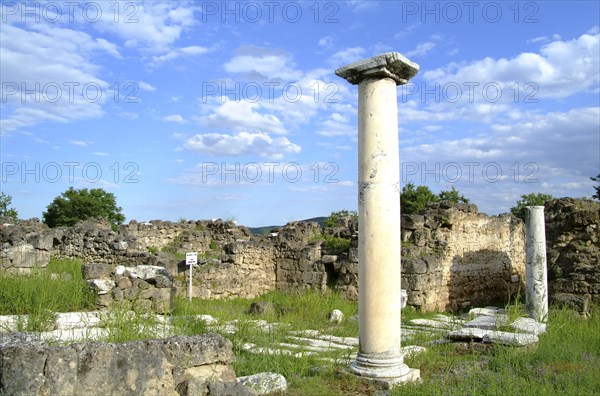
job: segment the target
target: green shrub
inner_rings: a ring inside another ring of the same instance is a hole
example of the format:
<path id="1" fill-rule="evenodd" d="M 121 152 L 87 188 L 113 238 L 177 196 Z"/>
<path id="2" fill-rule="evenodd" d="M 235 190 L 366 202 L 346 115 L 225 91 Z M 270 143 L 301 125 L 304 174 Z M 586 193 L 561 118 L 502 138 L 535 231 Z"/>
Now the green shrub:
<path id="1" fill-rule="evenodd" d="M 336 211 L 332 212 L 328 218 L 324 220 L 324 226 L 327 227 L 337 227 L 338 225 L 339 220 L 346 217 L 350 217 L 352 219 L 357 219 L 358 215 L 356 211 L 349 211 L 345 209 L 344 210 Z"/>
<path id="2" fill-rule="evenodd" d="M 337 237 L 331 235 L 325 235 L 325 244 L 326 248 L 336 251 L 343 252 L 349 251 L 351 244 L 351 240 L 347 238 Z"/>

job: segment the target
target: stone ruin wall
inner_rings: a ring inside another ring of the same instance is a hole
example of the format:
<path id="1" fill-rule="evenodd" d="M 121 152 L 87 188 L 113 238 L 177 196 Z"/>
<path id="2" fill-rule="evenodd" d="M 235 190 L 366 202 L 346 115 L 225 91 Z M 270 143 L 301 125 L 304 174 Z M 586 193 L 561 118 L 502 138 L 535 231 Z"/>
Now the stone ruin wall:
<path id="1" fill-rule="evenodd" d="M 591 303 L 600 304 L 600 203 L 588 200 L 565 198 L 547 203 L 545 216 L 546 228 L 549 296 L 552 303 L 564 304 L 573 307 L 577 312 L 588 316 Z"/>
<path id="2" fill-rule="evenodd" d="M 9 272 L 27 272 L 34 266 L 44 266 L 51 255 L 80 258 L 86 263 L 107 263 L 114 266 L 157 265 L 165 267 L 172 275 L 179 295 L 188 296 L 188 269 L 181 257 L 186 251 L 198 251 L 200 265 L 194 269 L 193 296 L 204 298 L 252 298 L 272 290 L 317 289 L 336 289 L 352 300 L 358 297 L 358 280 L 357 223 L 346 220 L 336 227 L 323 230 L 314 222 L 292 222 L 271 235 L 251 236 L 247 228 L 219 220 L 213 221 L 130 223 L 113 232 L 105 223 L 85 222 L 66 229 L 48 229 L 41 223 L 26 223 L 17 227 L 2 227 L 2 269 Z M 470 307 L 506 302 L 525 290 L 525 244 L 523 223 L 511 215 L 491 216 L 479 213 L 474 205 L 451 205 L 440 203 L 431 206 L 424 215 L 402 215 L 402 288 L 408 290 L 408 304 L 423 310 L 462 310 Z M 559 232 L 552 231 L 554 216 L 551 203 L 546 212 L 548 227 L 549 269 L 556 262 L 555 255 L 562 256 L 560 276 L 550 275 L 550 291 L 570 295 L 561 299 L 578 302 L 579 291 L 585 292 L 584 301 L 591 301 L 598 296 L 598 259 L 595 266 L 586 264 L 588 274 L 581 273 L 579 265 L 575 275 L 564 262 L 577 251 L 572 245 L 580 239 L 595 255 L 599 251 L 597 221 L 587 213 L 580 222 L 588 222 L 570 231 L 564 229 L 573 225 L 562 220 Z M 350 251 L 336 251 L 327 247 L 322 238 L 324 233 L 351 239 Z M 572 242 L 570 246 L 554 240 L 565 233 Z M 566 213 L 560 219 L 575 215 Z M 587 235 L 595 233 L 595 239 Z"/>
<path id="3" fill-rule="evenodd" d="M 506 302 L 525 289 L 525 243 L 524 224 L 512 215 L 490 216 L 477 212 L 475 205 L 456 205 L 452 206 L 442 203 L 431 206 L 429 211 L 423 215 L 404 216 L 402 221 L 403 267 L 403 288 L 408 289 L 408 304 L 426 310 L 446 310 L 459 311 L 472 307 Z"/>

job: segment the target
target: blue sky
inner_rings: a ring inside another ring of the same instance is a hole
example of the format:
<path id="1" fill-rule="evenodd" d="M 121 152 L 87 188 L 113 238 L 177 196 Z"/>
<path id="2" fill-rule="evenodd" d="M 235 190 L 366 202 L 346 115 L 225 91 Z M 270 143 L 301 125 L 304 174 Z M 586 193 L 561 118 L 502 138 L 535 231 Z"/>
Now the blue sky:
<path id="1" fill-rule="evenodd" d="M 420 72 L 409 85 L 398 88 L 400 155 L 403 186 L 408 181 L 429 186 L 436 193 L 454 186 L 489 215 L 508 211 L 523 193 L 542 192 L 558 196 L 589 196 L 594 192 L 589 177 L 600 173 L 600 10 L 598 1 L 484 2 L 280 2 L 6 2 L 1 2 L 1 130 L 2 192 L 11 195 L 21 218 L 40 217 L 48 204 L 67 188 L 102 188 L 114 194 L 128 221 L 228 218 L 249 226 L 275 224 L 328 214 L 335 209 L 357 209 L 357 88 L 333 74 L 338 67 L 385 52 L 398 51 L 420 65 Z"/>

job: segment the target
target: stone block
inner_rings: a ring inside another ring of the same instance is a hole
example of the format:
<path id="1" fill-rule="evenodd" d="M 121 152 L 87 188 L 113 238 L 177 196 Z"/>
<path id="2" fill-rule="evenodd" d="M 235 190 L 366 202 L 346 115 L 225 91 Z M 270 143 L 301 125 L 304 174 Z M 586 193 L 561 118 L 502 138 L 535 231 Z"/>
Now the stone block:
<path id="1" fill-rule="evenodd" d="M 99 295 L 104 295 L 111 291 L 116 285 L 115 282 L 109 279 L 93 279 L 88 281 L 88 283 L 94 292 L 95 292 Z"/>
<path id="2" fill-rule="evenodd" d="M 109 264 L 103 263 L 90 263 L 88 264 L 83 264 L 82 269 L 83 278 L 86 280 L 109 278 L 111 277 L 113 271 L 113 267 Z"/>
<path id="3" fill-rule="evenodd" d="M 276 393 L 285 393 L 287 390 L 287 380 L 280 374 L 268 372 L 264 373 L 261 373 L 237 378 L 237 383 L 242 385 L 255 391 L 257 395 L 266 395 Z"/>
<path id="4" fill-rule="evenodd" d="M 191 379 L 202 382 L 213 381 L 224 381 L 235 382 L 231 365 L 233 355 L 231 342 L 216 334 L 207 334 L 193 337 L 175 337 L 164 340 L 148 340 L 114 344 L 96 342 L 75 344 L 64 346 L 49 346 L 38 343 L 17 343 L 0 345 L 0 367 L 2 367 L 2 394 L 78 394 L 93 395 L 120 394 L 177 394 L 176 385 Z"/>

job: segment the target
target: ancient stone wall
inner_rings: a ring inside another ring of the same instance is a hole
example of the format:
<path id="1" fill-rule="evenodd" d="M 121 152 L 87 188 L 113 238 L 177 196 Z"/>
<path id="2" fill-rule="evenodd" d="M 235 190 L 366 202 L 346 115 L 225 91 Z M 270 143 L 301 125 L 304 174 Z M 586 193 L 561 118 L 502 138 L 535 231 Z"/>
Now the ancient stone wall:
<path id="1" fill-rule="evenodd" d="M 258 239 L 251 241 L 242 241 L 226 243 L 223 247 L 223 252 L 219 259 L 200 260 L 200 265 L 193 270 L 193 296 L 217 299 L 235 297 L 254 298 L 276 288 L 276 276 L 273 245 L 267 241 Z M 179 287 L 180 293 L 187 290 L 187 286 Z M 181 276 L 177 279 L 181 281 Z"/>
<path id="2" fill-rule="evenodd" d="M 13 342 L 5 338 L 0 344 L 0 395 L 139 395 L 245 394 L 235 382 L 236 376 L 232 367 L 233 355 L 231 342 L 216 334 L 206 334 L 190 337 L 174 337 L 162 340 L 158 339 L 118 343 L 86 342 L 60 346 L 16 338 Z"/>
<path id="3" fill-rule="evenodd" d="M 548 271 L 549 293 L 551 302 L 565 304 L 573 308 L 583 315 L 588 315 L 590 302 L 600 303 L 600 203 L 589 200 L 562 198 L 546 203 L 545 213 Z"/>
<path id="4" fill-rule="evenodd" d="M 125 302 L 129 303 L 133 309 L 144 311 L 152 311 L 159 314 L 171 312 L 173 308 L 173 300 L 176 290 L 173 284 L 173 277 L 164 267 L 145 265 L 131 267 L 119 266 L 115 267 L 105 263 L 83 264 L 83 278 L 87 281 L 91 288 L 96 294 L 96 307 L 103 308 Z"/>
<path id="5" fill-rule="evenodd" d="M 403 216 L 402 231 L 403 260 L 402 258 L 403 288 L 408 289 L 408 305 L 419 307 L 423 310 L 463 310 L 473 306 L 487 305 L 499 302 L 505 303 L 516 294 L 525 290 L 525 244 L 523 223 L 512 215 L 490 216 L 479 213 L 474 205 L 449 205 L 442 202 L 431 206 L 426 214 Z"/>
<path id="6" fill-rule="evenodd" d="M 169 222 L 157 220 L 140 223 L 134 221 L 120 227 L 120 233 L 135 239 L 143 249 L 155 249 L 159 250 L 166 247 L 178 247 L 182 252 L 193 251 L 204 252 L 210 250 L 211 243 L 220 245 L 242 239 L 249 239 L 251 234 L 248 228 L 237 226 L 231 221 L 223 221 L 219 219 L 214 221 L 209 220 L 177 222 Z"/>
<path id="7" fill-rule="evenodd" d="M 348 219 L 341 219 L 337 226 L 323 229 L 315 222 L 292 222 L 269 236 L 251 236 L 246 228 L 236 226 L 233 222 L 213 221 L 130 223 L 121 227 L 116 233 L 108 224 L 88 221 L 69 228 L 50 229 L 38 222 L 26 222 L 21 225 L 0 228 L 2 249 L 0 266 L 4 271 L 23 273 L 36 266 L 44 267 L 51 255 L 80 258 L 87 263 L 105 263 L 114 268 L 118 266 L 155 265 L 165 267 L 171 274 L 179 295 L 187 297 L 189 268 L 185 265 L 184 252 L 197 251 L 199 265 L 193 269 L 193 296 L 204 298 L 256 297 L 271 290 L 314 289 L 334 288 L 352 300 L 358 297 L 358 254 L 357 247 L 358 225 Z M 490 216 L 479 213 L 474 205 L 453 205 L 443 202 L 431 205 L 423 215 L 402 215 L 402 288 L 408 290 L 408 305 L 425 310 L 461 310 L 476 306 L 513 301 L 518 293 L 525 294 L 525 243 L 523 222 L 510 215 Z M 549 204 L 546 210 L 550 293 L 555 300 L 570 301 L 584 309 L 590 301 L 598 301 L 598 264 L 600 255 L 598 247 L 598 203 L 585 207 L 578 204 L 581 200 L 566 201 L 561 204 Z"/>

